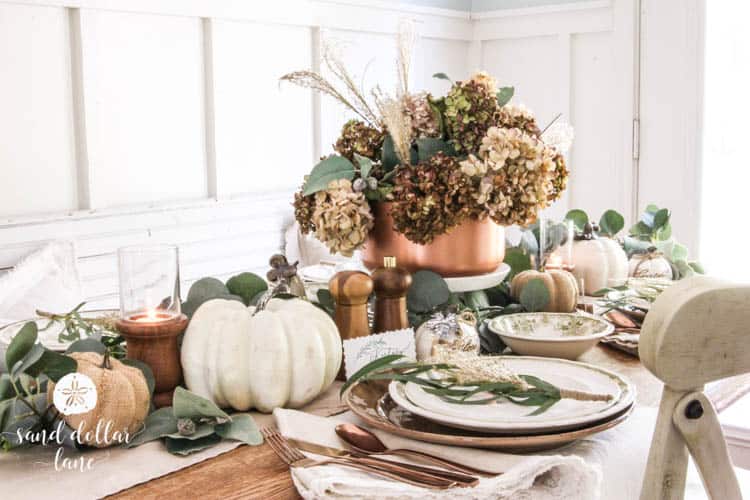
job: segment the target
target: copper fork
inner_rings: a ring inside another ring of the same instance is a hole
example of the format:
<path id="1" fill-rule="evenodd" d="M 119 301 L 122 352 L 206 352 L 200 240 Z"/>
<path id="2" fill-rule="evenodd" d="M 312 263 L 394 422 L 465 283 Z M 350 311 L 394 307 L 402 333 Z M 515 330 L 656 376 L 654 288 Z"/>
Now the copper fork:
<path id="1" fill-rule="evenodd" d="M 390 479 L 420 487 L 435 489 L 447 489 L 457 485 L 456 482 L 439 477 L 414 471 L 394 464 L 393 465 L 366 458 L 329 458 L 321 460 L 316 460 L 305 456 L 297 449 L 291 446 L 285 437 L 280 434 L 277 430 L 267 427 L 260 430 L 266 442 L 281 460 L 293 468 L 301 467 L 303 468 L 331 464 L 341 465 L 361 470 Z"/>

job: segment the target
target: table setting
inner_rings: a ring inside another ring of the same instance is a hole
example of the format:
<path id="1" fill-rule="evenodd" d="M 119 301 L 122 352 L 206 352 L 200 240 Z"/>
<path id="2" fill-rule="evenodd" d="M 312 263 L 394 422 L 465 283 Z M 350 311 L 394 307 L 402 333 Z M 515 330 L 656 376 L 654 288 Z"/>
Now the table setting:
<path id="1" fill-rule="evenodd" d="M 455 83 L 443 72 L 433 75 L 452 84 L 444 97 L 409 89 L 407 49 L 397 61 L 399 85 L 393 94 L 374 88 L 371 100 L 332 53 L 323 55 L 331 76 L 306 70 L 285 74 L 280 83 L 300 85 L 334 98 L 357 117 L 346 122 L 332 152 L 311 169 L 293 198 L 296 245 L 314 235 L 317 250 L 299 249 L 298 255 L 319 257 L 301 267 L 291 253 L 270 255 L 266 277 L 243 270 L 225 280 L 207 276 L 194 281 L 182 297 L 178 244 L 127 246 L 118 250 L 119 309 L 95 310 L 82 303 L 69 310 L 49 310 L 40 302 L 33 317 L 17 318 L 0 328 L 0 375 L 0 479 L 5 499 L 45 493 L 60 498 L 134 497 L 153 494 L 172 477 L 200 489 L 200 467 L 216 467 L 229 486 L 243 480 L 243 497 L 262 498 L 267 488 L 287 485 L 278 498 L 498 498 L 559 499 L 636 498 L 640 491 L 661 383 L 638 362 L 639 335 L 654 302 L 676 283 L 704 273 L 672 235 L 670 210 L 650 204 L 624 237 L 625 217 L 610 209 L 596 223 L 581 209 L 570 210 L 560 222 L 545 216 L 543 211 L 562 196 L 570 177 L 565 155 L 573 140 L 573 129 L 558 117 L 545 127 L 528 109 L 512 101 L 515 90 L 482 71 Z M 257 458 L 250 467 L 237 457 Z M 322 243 L 332 259 L 320 258 Z"/>

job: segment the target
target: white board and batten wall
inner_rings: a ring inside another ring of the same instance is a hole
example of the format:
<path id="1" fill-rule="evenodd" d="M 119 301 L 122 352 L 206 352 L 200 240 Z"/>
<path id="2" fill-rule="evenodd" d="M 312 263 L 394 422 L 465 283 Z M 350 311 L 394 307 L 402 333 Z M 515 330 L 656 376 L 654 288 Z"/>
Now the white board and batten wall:
<path id="1" fill-rule="evenodd" d="M 327 153 L 347 115 L 336 103 L 294 86 L 277 84 L 279 75 L 301 68 L 318 68 L 321 43 L 335 42 L 366 88 L 378 83 L 387 91 L 395 82 L 395 31 L 401 19 L 412 19 L 419 35 L 411 76 L 412 88 L 443 94 L 450 83 L 430 77 L 439 71 L 461 80 L 477 69 L 487 70 L 517 90 L 516 99 L 532 108 L 543 125 L 561 111 L 577 132 L 569 160 L 572 175 L 567 194 L 550 212 L 556 217 L 577 206 L 596 214 L 612 207 L 632 217 L 635 211 L 632 119 L 634 115 L 634 0 L 599 1 L 475 13 L 370 0 L 327 1 L 239 2 L 228 0 L 0 0 L 0 268 L 7 268 L 50 239 L 74 239 L 86 293 L 98 305 L 113 304 L 117 288 L 116 248 L 150 241 L 179 244 L 184 284 L 206 275 L 225 277 L 242 270 L 264 271 L 267 257 L 282 246 L 282 226 L 291 222 L 291 195 L 318 156 Z"/>

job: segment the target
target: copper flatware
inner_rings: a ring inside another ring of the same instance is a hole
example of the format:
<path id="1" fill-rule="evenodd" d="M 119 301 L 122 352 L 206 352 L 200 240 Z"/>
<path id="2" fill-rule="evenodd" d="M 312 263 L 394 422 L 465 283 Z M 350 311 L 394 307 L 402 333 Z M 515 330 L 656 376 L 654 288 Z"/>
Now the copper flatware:
<path id="1" fill-rule="evenodd" d="M 303 451 L 334 458 L 340 458 L 353 457 L 366 458 L 388 464 L 393 464 L 404 467 L 416 471 L 454 481 L 456 481 L 460 487 L 470 486 L 475 486 L 479 481 L 478 477 L 459 472 L 439 469 L 432 467 L 428 467 L 407 463 L 394 461 L 379 457 L 374 457 L 352 450 L 348 450 L 324 446 L 287 437 L 287 441 L 293 446 Z"/>
<path id="2" fill-rule="evenodd" d="M 402 482 L 416 486 L 433 489 L 446 489 L 456 486 L 456 482 L 412 471 L 407 468 L 385 464 L 365 458 L 328 458 L 324 460 L 317 460 L 306 457 L 297 449 L 291 446 L 284 436 L 274 429 L 264 427 L 261 432 L 265 440 L 280 459 L 293 468 L 303 468 L 331 464 L 341 465 L 358 469 L 393 480 Z"/>
<path id="3" fill-rule="evenodd" d="M 364 428 L 355 424 L 338 424 L 335 429 L 337 435 L 355 450 L 366 455 L 388 455 L 401 456 L 411 458 L 417 458 L 446 468 L 454 471 L 466 474 L 480 474 L 486 476 L 496 476 L 500 473 L 483 470 L 472 467 L 438 457 L 420 451 L 400 448 L 396 449 L 389 449 L 375 434 Z"/>

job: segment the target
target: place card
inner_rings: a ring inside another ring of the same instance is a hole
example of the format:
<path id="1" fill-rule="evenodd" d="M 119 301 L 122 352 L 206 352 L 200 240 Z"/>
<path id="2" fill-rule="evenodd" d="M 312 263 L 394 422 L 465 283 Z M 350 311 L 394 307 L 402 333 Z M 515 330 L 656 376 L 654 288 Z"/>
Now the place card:
<path id="1" fill-rule="evenodd" d="M 343 341 L 345 370 L 347 379 L 361 368 L 375 359 L 394 354 L 401 354 L 410 360 L 416 360 L 415 341 L 415 334 L 412 328 L 398 330 L 349 339 Z"/>

